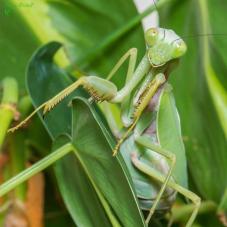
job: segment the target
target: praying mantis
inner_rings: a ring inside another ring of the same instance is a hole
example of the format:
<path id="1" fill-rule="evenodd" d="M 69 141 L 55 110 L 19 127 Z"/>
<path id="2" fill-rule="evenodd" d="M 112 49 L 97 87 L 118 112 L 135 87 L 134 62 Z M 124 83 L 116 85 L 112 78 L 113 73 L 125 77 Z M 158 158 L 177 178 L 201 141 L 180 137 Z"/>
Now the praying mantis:
<path id="1" fill-rule="evenodd" d="M 68 95 L 81 86 L 91 95 L 91 99 L 100 102 L 121 104 L 121 117 L 125 131 L 120 137 L 113 151 L 113 157 L 120 151 L 123 156 L 132 178 L 139 201 L 142 209 L 150 210 L 146 220 L 147 225 L 155 211 L 165 212 L 169 210 L 175 198 L 177 191 L 192 201 L 194 205 L 194 209 L 186 225 L 187 227 L 191 226 L 197 214 L 200 204 L 200 198 L 195 194 L 187 189 L 186 163 L 183 144 L 181 140 L 180 125 L 177 111 L 175 105 L 174 99 L 171 92 L 171 87 L 167 81 L 170 73 L 178 63 L 180 57 L 183 56 L 187 49 L 186 45 L 182 39 L 172 30 L 161 28 L 151 28 L 145 32 L 145 38 L 147 46 L 147 51 L 138 66 L 136 68 L 137 49 L 132 48 L 117 62 L 105 80 L 95 76 L 83 76 L 52 98 L 44 103 L 35 110 L 23 121 L 15 127 L 8 130 L 12 132 L 18 129 L 28 121 L 34 114 L 43 109 L 43 115 L 50 111 Z M 120 90 L 110 81 L 118 70 L 127 59 L 129 59 L 129 64 L 124 87 Z M 176 129 L 176 133 L 170 134 L 172 145 L 165 144 L 165 131 L 172 131 L 166 127 L 165 122 Z M 54 160 L 56 161 L 63 156 L 59 156 Z M 0 187 L 0 194 L 3 194 Z M 170 109 L 165 109 L 167 105 Z M 175 146 L 178 151 L 174 151 Z M 109 121 L 110 126 L 113 124 Z"/>

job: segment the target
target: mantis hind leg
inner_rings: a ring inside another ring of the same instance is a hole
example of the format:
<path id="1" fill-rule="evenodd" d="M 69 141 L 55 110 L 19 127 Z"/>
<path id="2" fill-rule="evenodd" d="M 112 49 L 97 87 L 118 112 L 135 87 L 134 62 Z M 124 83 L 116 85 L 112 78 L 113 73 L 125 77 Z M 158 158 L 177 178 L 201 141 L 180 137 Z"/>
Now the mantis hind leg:
<path id="1" fill-rule="evenodd" d="M 197 195 L 185 188 L 176 183 L 170 179 L 167 184 L 167 186 L 175 190 L 183 195 L 192 201 L 194 205 L 194 208 L 192 213 L 187 223 L 186 222 L 186 227 L 191 227 L 196 217 L 200 206 L 201 200 Z M 136 153 L 134 151 L 131 156 L 133 164 L 141 171 L 154 179 L 162 183 L 166 182 L 165 181 L 165 177 L 156 170 L 148 165 L 139 160 Z"/>
<path id="2" fill-rule="evenodd" d="M 146 148 L 150 149 L 155 152 L 163 156 L 170 161 L 170 167 L 167 174 L 165 178 L 162 186 L 153 204 L 146 219 L 146 223 L 148 224 L 161 198 L 166 188 L 172 174 L 172 171 L 175 165 L 176 159 L 175 155 L 167 150 L 164 149 L 157 145 L 154 145 L 154 144 L 149 141 L 151 141 L 148 136 L 142 136 L 136 139 L 136 143 Z M 149 151 L 150 150 L 146 151 L 149 152 Z"/>

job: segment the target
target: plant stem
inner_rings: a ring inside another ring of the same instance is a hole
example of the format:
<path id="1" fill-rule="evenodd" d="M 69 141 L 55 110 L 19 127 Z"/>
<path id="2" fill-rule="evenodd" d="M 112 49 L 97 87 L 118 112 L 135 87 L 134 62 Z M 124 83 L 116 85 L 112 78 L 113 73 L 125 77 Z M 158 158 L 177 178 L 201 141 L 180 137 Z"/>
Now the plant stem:
<path id="1" fill-rule="evenodd" d="M 176 222 L 186 218 L 192 213 L 194 208 L 194 204 L 188 204 L 190 205 L 185 205 L 178 207 L 173 207 L 172 211 L 171 220 L 174 222 Z M 212 201 L 204 201 L 206 202 L 202 202 L 198 212 L 198 214 L 206 213 L 214 211 L 217 209 L 217 204 Z"/>
<path id="2" fill-rule="evenodd" d="M 20 131 L 20 130 L 10 136 L 9 139 L 9 145 L 10 161 L 9 166 L 10 164 L 10 176 L 14 176 L 19 173 L 25 169 L 27 160 L 26 160 L 28 152 L 28 148 L 25 142 L 24 142 L 26 139 L 26 135 L 24 130 Z M 30 98 L 27 96 L 21 98 L 18 104 L 18 108 L 20 113 L 20 118 L 24 118 L 28 113 L 32 106 Z M 14 197 L 18 200 L 25 201 L 26 197 L 27 184 L 21 184 L 15 188 L 14 193 Z"/>
<path id="3" fill-rule="evenodd" d="M 13 176 L 14 176 L 20 172 L 25 169 L 26 157 L 26 147 L 24 142 L 25 138 L 25 136 L 22 132 L 18 132 L 11 136 L 10 139 L 9 147 L 10 159 L 10 164 L 9 162 L 10 168 L 10 175 Z M 19 200 L 24 201 L 26 197 L 26 184 L 22 184 L 15 188 L 14 193 L 14 197 Z"/>
<path id="4" fill-rule="evenodd" d="M 0 149 L 2 145 L 9 126 L 11 122 L 14 117 L 13 106 L 15 106 L 18 100 L 18 86 L 16 80 L 8 77 L 3 80 L 3 93 L 2 100 L 0 106 L 0 126 L 1 124 L 0 131 Z M 12 109 L 10 107 L 11 105 Z"/>
<path id="5" fill-rule="evenodd" d="M 30 167 L 25 170 L 21 172 L 17 175 L 13 177 L 9 180 L 1 185 L 0 188 L 0 196 L 2 196 L 4 195 L 13 189 L 17 186 L 43 170 L 61 158 L 71 151 L 72 151 L 72 145 L 69 143 L 63 146 L 50 154 Z"/>

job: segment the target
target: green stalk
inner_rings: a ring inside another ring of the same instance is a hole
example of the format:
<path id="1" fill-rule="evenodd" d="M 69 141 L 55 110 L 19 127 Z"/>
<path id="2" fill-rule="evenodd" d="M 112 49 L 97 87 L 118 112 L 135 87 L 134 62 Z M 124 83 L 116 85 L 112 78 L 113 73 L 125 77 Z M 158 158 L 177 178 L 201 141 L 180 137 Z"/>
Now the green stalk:
<path id="1" fill-rule="evenodd" d="M 194 208 L 194 204 L 187 204 L 189 205 L 184 205 L 177 208 L 178 207 L 173 207 L 171 217 L 171 221 L 173 222 L 177 222 L 186 219 L 192 213 Z M 217 207 L 217 204 L 212 201 L 204 201 L 206 202 L 202 202 L 198 212 L 198 214 L 202 214 L 216 211 Z"/>
<path id="2" fill-rule="evenodd" d="M 10 139 L 10 143 L 9 147 L 10 153 L 10 175 L 11 177 L 19 173 L 26 168 L 26 160 L 27 148 L 24 142 L 25 140 L 25 134 L 22 132 L 16 132 Z M 26 198 L 26 194 L 27 184 L 22 184 L 15 188 L 14 193 L 14 198 L 19 200 L 24 201 Z"/>
<path id="3" fill-rule="evenodd" d="M 26 165 L 28 150 L 27 144 L 25 143 L 26 139 L 26 135 L 24 131 L 20 130 L 16 132 L 10 137 L 9 149 L 10 153 L 10 158 L 11 176 L 13 176 L 19 173 L 25 169 Z M 20 118 L 23 119 L 29 112 L 29 111 L 32 107 L 31 101 L 29 97 L 30 96 L 26 96 L 22 98 L 18 104 L 18 108 L 20 113 Z M 28 185 L 24 183 L 16 187 L 14 191 L 14 197 L 19 200 L 24 201 L 26 198 L 27 186 Z"/>
<path id="4" fill-rule="evenodd" d="M 12 178 L 1 185 L 0 186 L 0 197 L 4 195 L 15 188 L 15 187 L 29 179 L 33 176 L 40 172 L 58 160 L 63 157 L 71 151 L 74 149 L 70 143 L 66 144 L 60 148 L 56 150 L 44 158 L 25 170 L 21 172 L 17 175 L 13 177 Z"/>
<path id="5" fill-rule="evenodd" d="M 1 148 L 6 134 L 11 122 L 12 121 L 14 117 L 13 106 L 15 106 L 17 104 L 18 98 L 18 86 L 16 80 L 8 77 L 4 79 L 2 83 L 3 87 L 3 94 L 0 106 L 0 148 Z M 9 108 L 13 107 L 12 108 L 12 109 Z"/>

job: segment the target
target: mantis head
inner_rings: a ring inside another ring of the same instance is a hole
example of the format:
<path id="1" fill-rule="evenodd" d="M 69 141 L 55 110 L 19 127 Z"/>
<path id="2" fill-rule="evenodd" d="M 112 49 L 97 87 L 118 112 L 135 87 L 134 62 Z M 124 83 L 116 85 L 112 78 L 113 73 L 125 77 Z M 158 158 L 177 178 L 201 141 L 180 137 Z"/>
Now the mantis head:
<path id="1" fill-rule="evenodd" d="M 145 35 L 145 39 L 148 47 L 148 53 L 147 51 L 148 57 L 150 62 L 153 67 L 158 67 L 163 65 L 169 61 L 173 59 L 175 59 L 179 58 L 186 52 L 187 48 L 186 44 L 185 43 L 173 30 L 160 28 L 151 28 L 146 31 Z"/>

